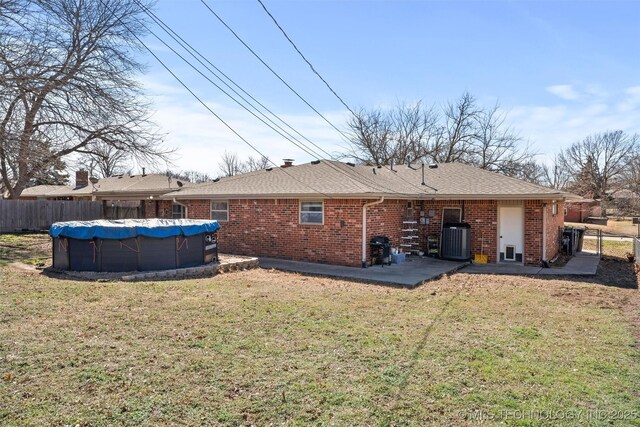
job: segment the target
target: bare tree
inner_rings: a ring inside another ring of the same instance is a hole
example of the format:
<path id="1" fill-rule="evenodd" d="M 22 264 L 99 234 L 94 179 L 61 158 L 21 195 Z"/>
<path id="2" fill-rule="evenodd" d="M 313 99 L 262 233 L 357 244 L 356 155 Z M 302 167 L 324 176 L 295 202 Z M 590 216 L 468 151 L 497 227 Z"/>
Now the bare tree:
<path id="1" fill-rule="evenodd" d="M 443 138 L 439 139 L 434 151 L 434 160 L 441 163 L 454 162 L 469 162 L 473 144 L 476 138 L 476 126 L 481 110 L 477 107 L 475 98 L 466 91 L 456 103 L 448 103 L 444 109 L 444 115 Z"/>
<path id="2" fill-rule="evenodd" d="M 120 150 L 115 146 L 103 143 L 97 143 L 92 147 L 91 151 L 77 150 L 82 154 L 76 163 L 78 166 L 87 170 L 91 176 L 100 178 L 129 173 L 132 172 L 130 154 L 126 151 Z"/>
<path id="3" fill-rule="evenodd" d="M 138 46 L 132 34 L 143 35 L 141 2 L 132 0 L 0 0 L 12 4 L 0 13 L 0 133 L 0 176 L 11 198 L 17 197 L 33 178 L 56 162 L 78 151 L 91 152 L 102 143 L 126 152 L 139 162 L 152 163 L 168 155 L 150 121 L 147 106 L 141 97 L 141 89 L 134 77 L 143 67 L 132 54 Z"/>
<path id="4" fill-rule="evenodd" d="M 394 110 L 390 113 L 391 121 L 394 130 L 393 134 L 394 144 L 392 157 L 394 161 L 398 163 L 410 162 L 416 162 L 420 160 L 433 159 L 438 141 L 443 137 L 441 128 L 438 123 L 439 117 L 433 108 L 424 108 L 421 101 L 411 105 L 407 104 L 401 104 Z"/>
<path id="5" fill-rule="evenodd" d="M 177 179 L 194 183 L 200 183 L 210 181 L 213 179 L 209 174 L 202 172 L 193 170 L 175 171 L 167 170 L 164 175 Z"/>
<path id="6" fill-rule="evenodd" d="M 219 170 L 223 176 L 234 176 L 244 172 L 244 166 L 242 162 L 236 153 L 225 150 L 222 155 L 220 161 L 218 162 Z"/>
<path id="7" fill-rule="evenodd" d="M 551 164 L 543 164 L 541 167 L 541 184 L 548 187 L 562 190 L 566 190 L 571 177 L 570 172 L 563 167 L 560 155 L 555 155 Z"/>
<path id="8" fill-rule="evenodd" d="M 628 189 L 636 194 L 640 195 L 640 153 L 635 152 L 630 159 L 623 173 L 622 182 L 623 187 Z"/>
<path id="9" fill-rule="evenodd" d="M 469 149 L 469 162 L 477 167 L 501 173 L 508 176 L 526 176 L 529 181 L 539 179 L 539 171 L 534 165 L 533 159 L 534 155 L 528 146 L 522 146 L 522 139 L 506 122 L 506 113 L 500 111 L 499 105 L 495 104 L 493 108 L 478 112 L 474 114 L 475 126 L 475 136 Z"/>
<path id="10" fill-rule="evenodd" d="M 350 129 L 350 139 L 353 149 L 353 156 L 360 161 L 380 165 L 388 164 L 393 157 L 393 126 L 389 117 L 382 110 L 368 110 L 360 109 L 355 115 L 351 116 L 348 122 L 348 126 Z"/>
<path id="11" fill-rule="evenodd" d="M 269 158 L 265 156 L 259 158 L 255 158 L 250 155 L 243 164 L 242 170 L 245 172 L 251 172 L 260 170 L 268 168 L 272 164 Z"/>
<path id="12" fill-rule="evenodd" d="M 640 138 L 637 134 L 631 135 L 627 134 L 623 131 L 619 130 L 590 135 L 579 142 L 573 144 L 559 155 L 559 163 L 573 178 L 569 186 L 570 190 L 584 196 L 602 199 L 604 203 L 608 194 L 618 185 L 622 182 L 629 165 L 637 151 Z"/>
<path id="13" fill-rule="evenodd" d="M 431 162 L 463 162 L 510 176 L 521 176 L 533 182 L 539 181 L 540 173 L 539 167 L 534 167 L 534 154 L 527 146 L 523 147 L 521 137 L 506 123 L 506 113 L 502 112 L 497 104 L 493 108 L 485 110 L 477 106 L 475 98 L 470 93 L 464 93 L 456 102 L 444 104 L 440 113 L 433 108 L 426 108 L 421 101 L 412 105 L 400 104 L 391 111 L 375 110 L 361 110 L 349 119 L 348 125 L 350 129 L 352 156 L 360 161 L 379 165 L 388 164 L 392 161 L 398 163 L 424 161 Z"/>

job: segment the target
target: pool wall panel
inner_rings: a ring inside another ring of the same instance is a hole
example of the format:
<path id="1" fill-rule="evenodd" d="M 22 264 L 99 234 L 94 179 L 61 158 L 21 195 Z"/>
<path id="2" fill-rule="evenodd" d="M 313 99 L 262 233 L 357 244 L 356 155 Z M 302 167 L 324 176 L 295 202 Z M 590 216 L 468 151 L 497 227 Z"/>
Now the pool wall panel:
<path id="1" fill-rule="evenodd" d="M 138 261 L 139 251 L 138 242 L 136 238 L 131 239 L 115 240 L 101 240 L 101 271 L 114 272 L 136 271 L 138 267 Z"/>
<path id="2" fill-rule="evenodd" d="M 69 270 L 69 258 L 68 243 L 68 239 L 64 238 L 53 238 L 53 267 L 57 269 L 64 270 Z"/>
<path id="3" fill-rule="evenodd" d="M 100 265 L 99 242 L 92 240 L 84 240 L 68 239 L 69 257 L 69 269 L 75 271 L 100 271 Z"/>
<path id="4" fill-rule="evenodd" d="M 140 245 L 139 264 L 138 269 L 141 271 L 164 270 L 177 268 L 176 243 L 175 237 L 165 238 L 161 239 L 138 236 Z"/>
<path id="5" fill-rule="evenodd" d="M 204 243 L 203 234 L 186 237 L 183 236 L 177 237 L 177 264 L 178 268 L 194 267 L 204 264 Z"/>

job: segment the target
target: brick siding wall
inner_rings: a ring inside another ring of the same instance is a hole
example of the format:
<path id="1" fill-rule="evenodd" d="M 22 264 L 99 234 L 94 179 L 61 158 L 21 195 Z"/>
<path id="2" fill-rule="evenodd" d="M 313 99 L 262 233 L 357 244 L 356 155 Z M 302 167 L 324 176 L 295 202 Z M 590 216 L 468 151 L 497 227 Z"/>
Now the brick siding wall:
<path id="1" fill-rule="evenodd" d="M 359 200 L 343 200 L 333 199 L 324 201 L 324 225 L 300 224 L 299 217 L 299 199 L 238 200 L 228 200 L 229 212 L 228 221 L 221 222 L 221 229 L 218 234 L 220 251 L 234 254 L 271 257 L 331 264 L 361 266 L 361 207 L 363 202 Z M 206 219 L 210 217 L 209 200 L 190 200 L 184 202 L 188 207 L 189 218 Z"/>
<path id="2" fill-rule="evenodd" d="M 524 224 L 525 228 L 524 243 L 524 263 L 527 265 L 535 265 L 539 266 L 541 262 L 543 241 L 542 237 L 543 223 L 543 202 L 538 200 L 526 200 L 524 206 L 525 211 Z"/>
<path id="3" fill-rule="evenodd" d="M 554 257 L 559 251 L 559 229 L 564 226 L 564 218 L 563 214 L 564 206 L 563 202 L 557 202 L 557 214 L 552 214 L 552 203 L 538 200 L 529 200 L 525 202 L 525 264 L 530 265 L 540 265 L 542 260 L 542 251 L 543 241 L 542 237 L 543 227 L 543 210 L 545 211 L 546 221 L 546 259 L 548 260 Z"/>
<path id="4" fill-rule="evenodd" d="M 564 202 L 558 202 L 557 207 L 557 215 L 552 215 L 552 206 L 549 202 L 546 207 L 546 259 L 549 260 L 556 256 L 560 250 L 560 228 L 564 227 Z"/>
<path id="5" fill-rule="evenodd" d="M 263 256 L 340 265 L 361 266 L 362 205 L 376 200 L 328 199 L 324 201 L 324 225 L 307 225 L 299 223 L 299 199 L 242 200 L 232 199 L 229 203 L 229 220 L 222 222 L 219 234 L 220 251 L 244 255 Z M 398 248 L 402 241 L 404 220 L 414 220 L 418 222 L 419 249 L 426 252 L 427 235 L 440 236 L 443 207 L 462 208 L 462 220 L 471 224 L 472 242 L 472 257 L 477 253 L 485 253 L 491 263 L 497 262 L 498 202 L 494 201 L 413 201 L 413 210 L 408 210 L 408 202 L 404 200 L 388 200 L 367 209 L 367 261 L 370 255 L 368 241 L 375 235 L 385 235 L 389 237 L 393 246 Z M 542 201 L 525 201 L 524 205 L 525 211 L 525 264 L 540 265 L 542 253 L 542 209 L 547 209 L 547 257 L 551 259 L 558 251 L 558 229 L 563 223 L 563 203 L 558 203 L 558 215 L 551 215 L 551 203 L 545 208 Z M 180 202 L 188 206 L 188 217 L 195 219 L 210 219 L 210 200 L 187 200 Z M 172 202 L 168 200 L 145 201 L 145 215 L 151 218 L 157 210 L 159 218 L 171 218 Z M 421 216 L 428 218 L 430 224 L 420 225 Z M 429 217 L 429 210 L 433 210 L 433 216 Z"/>

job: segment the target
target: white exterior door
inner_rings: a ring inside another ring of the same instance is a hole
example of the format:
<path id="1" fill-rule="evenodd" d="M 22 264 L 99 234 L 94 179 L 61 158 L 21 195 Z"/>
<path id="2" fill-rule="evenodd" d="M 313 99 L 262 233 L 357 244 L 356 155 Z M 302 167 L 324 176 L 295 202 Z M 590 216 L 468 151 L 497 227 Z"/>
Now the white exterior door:
<path id="1" fill-rule="evenodd" d="M 524 237 L 524 210 L 522 206 L 501 206 L 499 209 L 499 261 L 517 261 L 521 262 L 523 259 Z"/>

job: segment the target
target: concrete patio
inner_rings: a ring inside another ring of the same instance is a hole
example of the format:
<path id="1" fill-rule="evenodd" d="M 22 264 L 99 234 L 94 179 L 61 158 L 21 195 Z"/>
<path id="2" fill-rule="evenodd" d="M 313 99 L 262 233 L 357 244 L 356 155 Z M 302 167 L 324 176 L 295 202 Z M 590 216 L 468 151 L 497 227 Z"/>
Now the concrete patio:
<path id="1" fill-rule="evenodd" d="M 434 279 L 444 274 L 455 271 L 467 265 L 467 262 L 446 261 L 427 257 L 409 257 L 404 263 L 381 266 L 377 265 L 365 268 L 332 265 L 259 257 L 259 267 L 267 269 L 273 269 L 310 275 L 330 277 L 371 283 L 412 288 L 420 285 L 426 281 Z"/>
<path id="2" fill-rule="evenodd" d="M 465 267 L 462 271 L 463 273 L 480 274 L 530 275 L 576 275 L 583 276 L 596 274 L 600 258 L 597 254 L 585 252 L 579 252 L 562 267 L 557 267 L 545 268 L 533 266 L 527 266 L 517 263 L 479 264 L 471 264 Z"/>
<path id="3" fill-rule="evenodd" d="M 458 271 L 471 274 L 537 275 L 575 275 L 580 276 L 595 275 L 600 259 L 598 255 L 586 252 L 580 252 L 561 267 L 544 268 L 513 263 L 483 264 L 472 264 L 468 262 L 449 261 L 426 257 L 417 257 L 409 258 L 404 263 L 381 266 L 379 265 L 363 268 L 330 265 L 270 258 L 259 257 L 259 267 L 310 275 L 328 277 L 409 288 L 414 288 L 427 281 L 435 279 L 444 274 Z"/>

